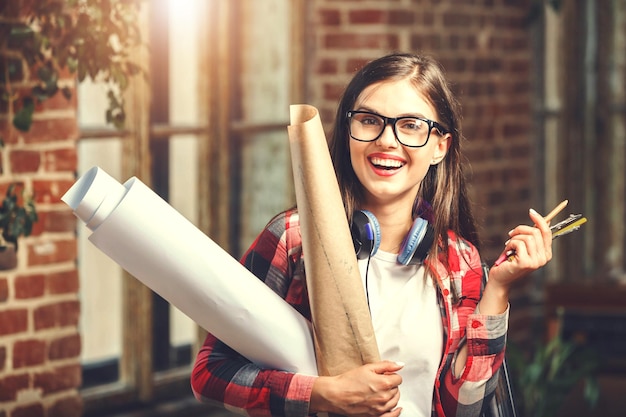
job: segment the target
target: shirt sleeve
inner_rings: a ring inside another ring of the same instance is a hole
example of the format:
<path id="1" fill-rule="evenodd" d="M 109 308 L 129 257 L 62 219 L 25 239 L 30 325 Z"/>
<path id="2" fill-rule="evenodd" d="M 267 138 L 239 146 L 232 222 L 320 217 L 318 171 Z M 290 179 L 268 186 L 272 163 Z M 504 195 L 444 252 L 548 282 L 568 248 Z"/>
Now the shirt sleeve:
<path id="1" fill-rule="evenodd" d="M 253 416 L 307 416 L 311 392 L 315 377 L 274 370 L 262 369 L 239 354 L 211 334 L 208 334 L 202 347 L 197 355 L 191 376 L 191 384 L 194 395 L 198 400 L 217 405 L 239 414 Z M 289 243 L 287 237 L 289 216 L 284 214 L 273 220 L 261 233 L 244 256 L 243 261 L 244 265 L 276 292 L 284 298 L 290 293 L 289 287 L 292 279 L 292 261 L 288 249 Z"/>
<path id="2" fill-rule="evenodd" d="M 492 396 L 496 388 L 499 375 L 499 370 L 504 359 L 508 326 L 509 308 L 503 313 L 498 315 L 484 315 L 477 311 L 483 272 L 477 250 L 472 246 L 466 254 L 469 266 L 462 279 L 462 300 L 453 309 L 458 316 L 458 321 L 463 324 L 459 337 L 458 347 L 449 364 L 446 368 L 443 377 L 438 384 L 444 384 L 439 388 L 446 417 L 478 417 L 486 400 Z M 460 376 L 454 374 L 456 354 L 466 344 L 468 353 L 465 366 Z"/>

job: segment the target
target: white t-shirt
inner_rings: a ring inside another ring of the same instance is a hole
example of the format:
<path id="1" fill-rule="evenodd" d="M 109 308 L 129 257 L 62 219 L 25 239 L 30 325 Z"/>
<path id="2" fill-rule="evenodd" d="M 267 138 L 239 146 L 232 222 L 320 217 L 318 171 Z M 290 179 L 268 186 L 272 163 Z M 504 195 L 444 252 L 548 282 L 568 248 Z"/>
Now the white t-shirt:
<path id="1" fill-rule="evenodd" d="M 431 416 L 433 393 L 436 375 L 443 353 L 443 325 L 433 280 L 425 277 L 426 268 L 420 265 L 403 266 L 396 261 L 397 255 L 379 250 L 369 261 L 369 269 L 366 274 L 368 259 L 359 260 L 358 264 L 371 311 L 373 326 L 382 360 L 402 362 L 406 365 L 399 372 L 403 379 L 400 389 L 400 399 L 399 406 L 403 408 L 402 415 L 418 417 L 422 416 L 427 417 Z"/>

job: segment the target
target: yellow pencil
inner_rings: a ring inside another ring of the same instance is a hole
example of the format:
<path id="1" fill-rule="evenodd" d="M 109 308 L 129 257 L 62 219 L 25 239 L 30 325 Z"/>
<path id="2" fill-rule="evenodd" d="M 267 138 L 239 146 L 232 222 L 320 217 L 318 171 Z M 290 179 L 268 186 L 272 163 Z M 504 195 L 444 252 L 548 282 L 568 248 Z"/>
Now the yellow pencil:
<path id="1" fill-rule="evenodd" d="M 543 218 L 548 222 L 552 220 L 552 219 L 566 207 L 568 203 L 568 200 L 564 200 L 558 205 L 547 215 Z"/>

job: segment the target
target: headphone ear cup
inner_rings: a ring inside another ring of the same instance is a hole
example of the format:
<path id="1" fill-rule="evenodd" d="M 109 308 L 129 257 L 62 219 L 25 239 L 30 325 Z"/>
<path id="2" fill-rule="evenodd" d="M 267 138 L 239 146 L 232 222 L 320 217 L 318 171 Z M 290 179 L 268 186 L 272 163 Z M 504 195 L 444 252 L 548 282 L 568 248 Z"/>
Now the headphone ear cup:
<path id="1" fill-rule="evenodd" d="M 354 248 L 356 254 L 358 259 L 364 259 L 375 254 L 379 247 L 380 243 L 380 226 L 375 216 L 370 212 L 366 210 L 361 210 L 353 212 L 352 221 L 350 227 Z"/>
<path id="2" fill-rule="evenodd" d="M 430 248 L 434 241 L 434 229 L 430 223 L 420 217 L 417 217 L 414 222 L 410 231 L 404 241 L 397 258 L 399 263 L 405 265 L 422 263 L 426 257 Z"/>

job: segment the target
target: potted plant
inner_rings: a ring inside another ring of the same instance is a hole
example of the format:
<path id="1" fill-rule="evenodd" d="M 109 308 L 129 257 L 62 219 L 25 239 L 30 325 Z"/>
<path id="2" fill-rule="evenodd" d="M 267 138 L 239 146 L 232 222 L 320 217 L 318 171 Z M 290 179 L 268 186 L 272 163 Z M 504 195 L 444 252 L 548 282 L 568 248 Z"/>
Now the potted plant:
<path id="1" fill-rule="evenodd" d="M 0 270 L 5 270 L 15 268 L 17 261 L 16 253 L 18 248 L 18 238 L 21 236 L 30 236 L 34 223 L 39 219 L 32 198 L 24 196 L 23 190 L 18 195 L 16 184 L 12 182 L 7 189 L 6 194 L 0 205 Z"/>
<path id="2" fill-rule="evenodd" d="M 522 415 L 537 417 L 553 417 L 557 415 L 569 395 L 577 384 L 584 383 L 583 394 L 585 402 L 592 408 L 597 404 L 600 393 L 596 375 L 600 365 L 600 359 L 594 351 L 572 340 L 564 340 L 560 331 L 561 323 L 555 335 L 545 343 L 538 343 L 532 351 L 524 350 L 517 346 L 510 344 L 507 349 L 508 357 L 514 379 L 514 388 L 516 392 L 517 404 L 521 407 Z M 559 320 L 562 324 L 563 311 L 559 311 Z"/>

